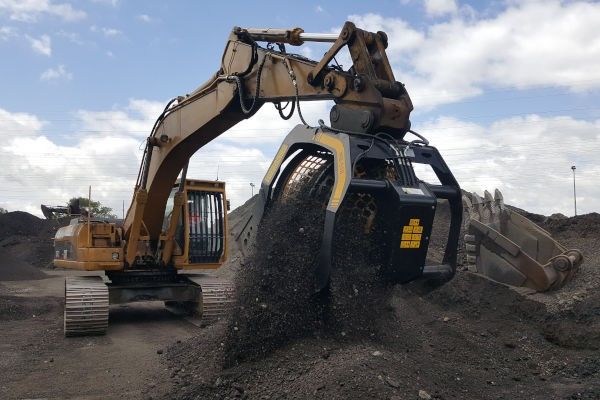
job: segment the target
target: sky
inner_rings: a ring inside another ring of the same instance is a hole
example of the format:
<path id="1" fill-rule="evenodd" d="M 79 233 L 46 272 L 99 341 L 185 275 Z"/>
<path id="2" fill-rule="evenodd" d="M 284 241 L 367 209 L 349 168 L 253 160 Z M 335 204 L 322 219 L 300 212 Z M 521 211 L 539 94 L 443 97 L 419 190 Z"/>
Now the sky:
<path id="1" fill-rule="evenodd" d="M 412 127 L 439 149 L 464 190 L 479 192 L 500 188 L 507 203 L 538 213 L 574 215 L 573 173 L 572 166 L 576 166 L 577 214 L 600 211 L 600 13 L 600 3 L 573 1 L 517 1 L 401 0 L 325 2 L 228 1 L 226 6 L 217 2 L 138 0 L 0 0 L 0 207 L 11 211 L 22 210 L 41 215 L 39 204 L 59 205 L 76 196 L 86 196 L 91 184 L 93 198 L 113 208 L 118 217 L 129 206 L 145 140 L 157 116 L 172 97 L 191 92 L 218 70 L 226 40 L 233 26 L 285 28 L 301 27 L 307 32 L 336 33 L 347 19 L 370 31 L 385 31 L 389 38 L 388 56 L 397 81 L 404 82 L 416 109 L 411 114 Z M 273 106 L 267 104 L 252 118 L 240 123 L 194 155 L 187 177 L 225 180 L 233 208 L 251 196 L 251 183 L 259 184 L 282 139 L 299 120 L 282 121 Z M 328 116 L 328 102 L 303 103 L 303 114 L 310 125 Z M 311 43 L 293 50 L 318 61 L 327 48 Z"/>

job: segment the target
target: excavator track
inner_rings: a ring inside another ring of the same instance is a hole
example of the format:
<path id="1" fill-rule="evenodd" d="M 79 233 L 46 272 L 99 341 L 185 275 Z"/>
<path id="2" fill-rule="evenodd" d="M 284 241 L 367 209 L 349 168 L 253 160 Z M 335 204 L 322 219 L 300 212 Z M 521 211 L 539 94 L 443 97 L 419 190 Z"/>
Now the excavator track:
<path id="1" fill-rule="evenodd" d="M 65 283 L 64 331 L 65 336 L 97 335 L 106 333 L 108 327 L 109 311 L 109 293 L 108 288 L 101 277 L 95 276 L 82 276 L 80 277 L 67 277 Z"/>
<path id="2" fill-rule="evenodd" d="M 231 310 L 234 302 L 234 294 L 235 292 L 233 283 L 229 281 L 215 278 L 204 278 L 200 281 L 202 289 L 203 304 L 202 315 L 202 322 L 208 324 L 213 323 L 227 317 Z"/>

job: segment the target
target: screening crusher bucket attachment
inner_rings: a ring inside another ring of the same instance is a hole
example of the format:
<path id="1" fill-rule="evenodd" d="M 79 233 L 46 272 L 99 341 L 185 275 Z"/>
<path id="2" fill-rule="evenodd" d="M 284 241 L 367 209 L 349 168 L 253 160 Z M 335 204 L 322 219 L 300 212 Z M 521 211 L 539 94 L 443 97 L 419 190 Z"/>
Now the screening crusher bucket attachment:
<path id="1" fill-rule="evenodd" d="M 583 261 L 583 257 L 580 251 L 566 248 L 552 238 L 549 233 L 528 219 L 505 206 L 501 192 L 497 188 L 493 197 L 485 190 L 483 199 L 475 193 L 463 195 L 466 261 L 470 271 L 479 273 L 493 280 L 513 286 L 521 286 L 530 288 L 540 292 L 559 288 L 572 279 Z"/>

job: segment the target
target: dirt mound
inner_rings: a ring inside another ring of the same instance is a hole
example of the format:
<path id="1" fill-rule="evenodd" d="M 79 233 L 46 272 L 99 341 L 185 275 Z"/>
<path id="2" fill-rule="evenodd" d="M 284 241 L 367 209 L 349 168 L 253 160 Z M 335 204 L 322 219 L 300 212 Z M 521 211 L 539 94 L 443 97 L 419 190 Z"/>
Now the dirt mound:
<path id="1" fill-rule="evenodd" d="M 311 295 L 314 291 L 311 270 L 315 264 L 322 233 L 323 217 L 311 212 L 298 212 L 293 209 L 297 204 L 280 205 L 271 210 L 259 229 L 256 247 L 262 250 L 255 252 L 241 268 L 236 281 L 237 306 L 232 317 L 226 342 L 226 349 L 229 363 L 235 363 L 237 360 L 267 353 L 280 344 L 292 338 L 318 328 L 318 309 L 312 303 Z"/>
<path id="2" fill-rule="evenodd" d="M 246 358 L 254 358 L 267 354 L 290 340 L 304 336 L 321 337 L 329 336 L 346 338 L 358 335 L 376 335 L 377 326 L 371 310 L 380 306 L 386 297 L 386 291 L 378 276 L 380 268 L 380 247 L 373 245 L 377 241 L 377 234 L 365 235 L 361 226 L 364 222 L 361 215 L 347 211 L 336 227 L 335 235 L 331 287 L 320 293 L 315 293 L 314 271 L 322 241 L 325 211 L 321 202 L 308 199 L 303 200 L 290 200 L 284 204 L 277 204 L 268 212 L 260 226 L 256 247 L 261 250 L 254 253 L 241 268 L 237 281 L 238 305 L 233 315 L 225 343 L 226 365 L 234 364 Z"/>
<path id="3" fill-rule="evenodd" d="M 512 206 L 508 206 L 511 210 L 515 211 L 529 219 L 554 235 L 559 235 L 563 233 L 570 237 L 578 236 L 585 237 L 600 236 L 600 214 L 594 212 L 592 213 L 580 215 L 572 217 L 567 217 L 563 214 L 557 213 L 550 216 L 546 216 L 529 212 L 525 210 Z"/>
<path id="4" fill-rule="evenodd" d="M 222 278 L 229 279 L 235 279 L 242 262 L 242 257 L 240 245 L 238 242 L 240 236 L 247 223 L 252 219 L 252 214 L 258 194 L 248 200 L 242 205 L 228 213 L 227 227 L 228 243 L 227 249 L 228 253 L 226 262 L 217 270 L 217 274 Z"/>
<path id="5" fill-rule="evenodd" d="M 459 271 L 453 281 L 435 289 L 416 283 L 400 286 L 386 287 L 376 280 L 381 243 L 376 234 L 366 238 L 360 229 L 362 222 L 351 213 L 338 218 L 331 289 L 326 299 L 312 297 L 310 273 L 320 249 L 324 211 L 314 204 L 302 203 L 271 209 L 259 230 L 257 247 L 262 250 L 240 267 L 238 276 L 239 306 L 230 322 L 208 327 L 193 339 L 173 345 L 167 352 L 170 380 L 174 390 L 167 397 L 186 399 L 222 398 L 295 399 L 383 399 L 420 398 L 453 399 L 509 398 L 547 399 L 552 398 L 591 399 L 600 398 L 600 364 L 597 357 L 599 342 L 600 235 L 595 214 L 573 218 L 532 216 L 569 248 L 581 248 L 586 259 L 578 277 L 559 291 L 529 296 L 465 271 Z M 449 223 L 447 204 L 440 204 L 437 210 L 429 260 L 440 261 Z"/>
<path id="6" fill-rule="evenodd" d="M 26 262 L 13 256 L 4 249 L 0 247 L 0 281 L 8 281 L 31 280 L 42 279 L 47 276 L 37 268 Z"/>
<path id="7" fill-rule="evenodd" d="M 16 211 L 0 215 L 0 248 L 16 258 L 24 261 L 37 267 L 47 267 L 51 262 L 54 254 L 53 247 L 53 238 L 57 229 L 69 223 L 67 219 L 57 220 L 45 220 L 25 212 Z"/>
<path id="8" fill-rule="evenodd" d="M 468 273 L 460 273 L 451 283 L 423 295 L 418 285 L 398 286 L 393 289 L 386 308 L 371 310 L 381 328 L 374 336 L 335 337 L 331 336 L 297 338 L 261 357 L 226 368 L 221 367 L 226 352 L 223 339 L 228 329 L 226 324 L 212 326 L 195 338 L 173 346 L 168 351 L 171 381 L 176 389 L 168 397 L 186 399 L 220 398 L 353 399 L 379 399 L 431 397 L 441 399 L 524 398 L 538 399 L 559 398 L 597 398 L 600 394 L 600 371 L 596 351 L 589 348 L 574 349 L 556 345 L 547 339 L 546 319 L 550 317 L 539 303 L 528 300 L 506 287 Z"/>
<path id="9" fill-rule="evenodd" d="M 553 234 L 567 233 L 571 236 L 579 235 L 581 237 L 596 237 L 600 236 L 600 214 L 596 213 L 590 213 L 588 214 L 580 215 L 568 218 L 561 218 L 549 217 L 542 223 L 542 227 Z"/>
<path id="10" fill-rule="evenodd" d="M 595 291 L 584 301 L 576 302 L 574 306 L 548 318 L 545 324 L 543 331 L 546 339 L 559 346 L 567 348 L 582 349 L 600 350 L 600 292 Z"/>
<path id="11" fill-rule="evenodd" d="M 41 230 L 44 230 L 44 220 L 26 212 L 18 211 L 0 214 L 0 240 L 3 240 L 8 237 L 14 235 L 33 236 L 37 236 Z"/>

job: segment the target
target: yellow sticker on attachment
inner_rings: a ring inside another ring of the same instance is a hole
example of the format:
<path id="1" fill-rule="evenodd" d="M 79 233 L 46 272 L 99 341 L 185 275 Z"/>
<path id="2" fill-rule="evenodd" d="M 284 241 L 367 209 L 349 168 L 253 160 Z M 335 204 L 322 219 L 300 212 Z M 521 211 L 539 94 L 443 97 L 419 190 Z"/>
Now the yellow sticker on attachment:
<path id="1" fill-rule="evenodd" d="M 408 225 L 403 226 L 401 238 L 400 248 L 407 248 L 416 249 L 420 248 L 421 240 L 422 240 L 423 226 L 420 226 L 420 218 L 411 218 Z"/>

